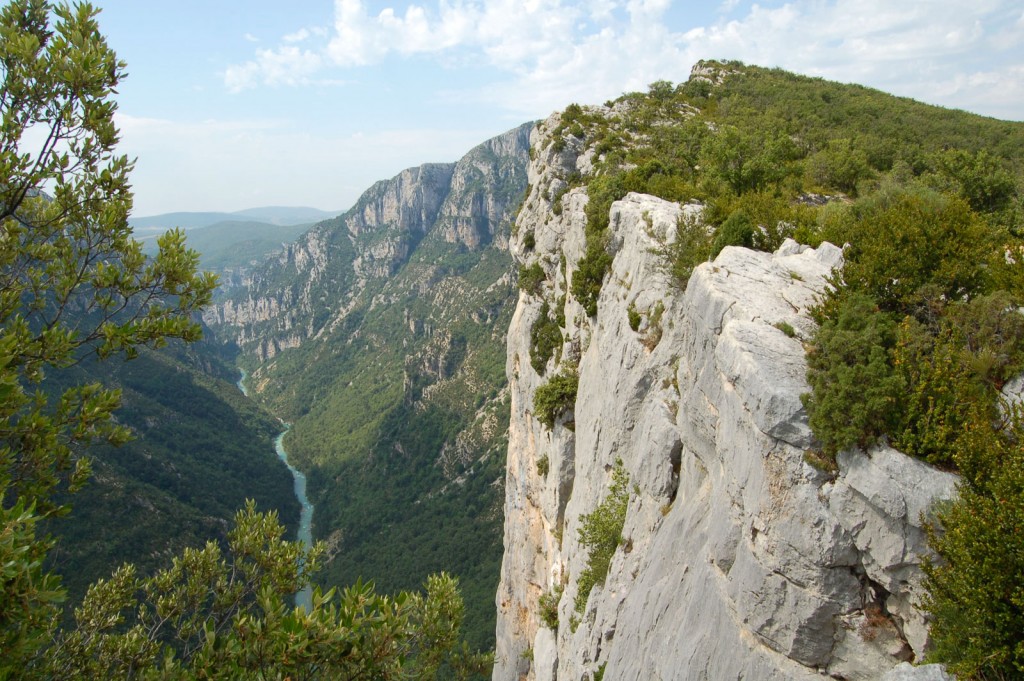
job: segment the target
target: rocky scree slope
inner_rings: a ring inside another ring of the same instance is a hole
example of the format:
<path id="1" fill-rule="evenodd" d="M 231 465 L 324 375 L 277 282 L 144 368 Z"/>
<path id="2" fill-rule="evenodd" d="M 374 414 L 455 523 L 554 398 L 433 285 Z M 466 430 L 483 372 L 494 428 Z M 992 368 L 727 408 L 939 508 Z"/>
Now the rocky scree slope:
<path id="1" fill-rule="evenodd" d="M 727 246 L 714 261 L 698 266 L 683 292 L 667 276 L 660 251 L 674 237 L 677 221 L 701 210 L 634 193 L 611 205 L 608 250 L 615 256 L 600 293 L 596 317 L 591 318 L 566 290 L 585 251 L 586 188 L 567 189 L 567 177 L 590 174 L 595 151 L 572 135 L 551 143 L 561 119 L 557 113 L 536 128 L 531 142 L 537 156 L 529 168 L 530 191 L 518 219 L 510 249 L 521 264 L 543 268 L 543 280 L 534 290 L 521 292 L 509 331 L 507 365 L 512 407 L 506 480 L 504 555 L 497 597 L 498 618 L 495 681 L 569 679 L 813 679 L 825 674 L 839 679 L 910 678 L 917 674 L 943 675 L 940 669 L 900 664 L 920 660 L 927 643 L 927 623 L 914 605 L 921 599 L 921 561 L 928 551 L 921 522 L 935 503 L 955 494 L 956 478 L 886 447 L 840 454 L 837 473 L 830 475 L 805 462 L 804 451 L 814 445 L 799 396 L 807 390 L 803 342 L 814 329 L 807 312 L 832 269 L 842 265 L 842 251 L 827 242 L 816 250 L 788 241 L 774 254 Z M 580 614 L 573 606 L 588 557 L 577 531 L 608 494 L 617 460 L 630 478 L 623 537 L 603 584 L 595 585 Z M 556 374 L 576 371 L 579 382 L 574 408 L 561 414 L 550 429 L 540 422 L 533 406 L 537 390 Z M 545 307 L 560 321 L 562 341 L 540 375 L 531 364 L 531 331 Z"/>
<path id="2" fill-rule="evenodd" d="M 514 265 L 507 249 L 512 220 L 525 191 L 530 123 L 481 144 L 456 163 L 423 165 L 371 186 L 348 213 L 319 224 L 252 275 L 250 283 L 208 313 L 207 321 L 240 346 L 255 397 L 292 425 L 285 442 L 291 460 L 309 475 L 315 538 L 329 540 L 330 559 L 322 577 L 327 584 L 346 584 L 363 575 L 383 591 L 419 588 L 428 573 L 445 570 L 460 576 L 471 644 L 491 648 L 494 629 L 493 595 L 499 570 L 502 489 L 508 410 L 504 371 L 504 339 L 515 302 Z"/>

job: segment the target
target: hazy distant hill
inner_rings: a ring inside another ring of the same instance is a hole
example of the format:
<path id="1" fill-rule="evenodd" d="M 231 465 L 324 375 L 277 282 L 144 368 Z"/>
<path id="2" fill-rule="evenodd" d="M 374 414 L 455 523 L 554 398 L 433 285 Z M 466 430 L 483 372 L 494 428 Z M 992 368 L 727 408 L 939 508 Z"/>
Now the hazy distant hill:
<path id="1" fill-rule="evenodd" d="M 129 221 L 138 234 L 144 236 L 147 231 L 162 230 L 178 227 L 189 230 L 205 227 L 224 221 L 253 220 L 274 225 L 285 225 L 310 224 L 336 216 L 342 211 L 325 211 L 308 207 L 278 207 L 272 206 L 247 209 L 234 212 L 175 212 L 151 216 L 133 217 Z"/>
<path id="2" fill-rule="evenodd" d="M 279 207 L 271 206 L 237 211 L 232 215 L 277 225 L 294 225 L 302 223 L 314 223 L 340 215 L 342 211 L 323 211 L 315 208 L 305 207 Z"/>
<path id="3" fill-rule="evenodd" d="M 200 264 L 204 269 L 220 272 L 229 269 L 248 266 L 254 262 L 261 260 L 268 254 L 295 240 L 311 227 L 313 223 L 302 223 L 294 225 L 278 225 L 254 221 L 229 220 L 190 230 L 187 239 L 188 245 L 202 254 Z M 156 235 L 142 236 L 145 252 L 156 253 Z"/>

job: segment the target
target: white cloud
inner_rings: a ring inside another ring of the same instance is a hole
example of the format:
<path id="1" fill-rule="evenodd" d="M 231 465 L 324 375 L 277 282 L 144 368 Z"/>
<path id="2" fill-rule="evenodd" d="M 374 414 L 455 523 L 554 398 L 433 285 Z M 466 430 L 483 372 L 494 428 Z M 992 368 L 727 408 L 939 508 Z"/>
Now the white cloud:
<path id="1" fill-rule="evenodd" d="M 273 86 L 282 85 L 301 85 L 313 82 L 312 75 L 321 70 L 323 59 L 319 53 L 302 49 L 294 45 L 285 45 L 274 50 L 262 49 L 257 51 L 255 60 L 241 65 L 228 67 L 224 75 L 224 81 L 229 91 L 236 92 L 253 87 L 260 83 Z"/>
<path id="2" fill-rule="evenodd" d="M 846 81 L 854 81 L 953 106 L 965 92 L 984 107 L 984 92 L 1004 101 L 997 88 L 1020 91 L 1020 68 L 1024 62 L 1017 49 L 1024 40 L 1024 16 L 1011 0 L 951 0 L 907 3 L 884 0 L 803 0 L 739 9 L 738 0 L 724 0 L 717 10 L 744 14 L 729 21 L 721 15 L 702 26 L 682 25 L 688 11 L 670 13 L 671 0 L 434 0 L 371 11 L 363 0 L 335 0 L 334 24 L 317 42 L 306 29 L 285 37 L 277 49 L 257 51 L 254 59 L 226 70 L 224 83 L 233 91 L 264 85 L 298 85 L 313 82 L 316 72 L 372 65 L 392 55 L 427 57 L 447 66 L 474 60 L 498 70 L 498 76 L 482 96 L 511 110 L 534 115 L 565 104 L 569 97 L 593 102 L 659 79 L 684 80 L 692 63 L 701 58 L 731 58 Z M 310 46 L 300 51 L 293 43 L 301 41 Z"/>
<path id="3" fill-rule="evenodd" d="M 287 34 L 281 38 L 283 43 L 293 43 L 302 42 L 309 38 L 311 34 L 310 30 L 306 28 L 303 28 L 293 33 Z"/>

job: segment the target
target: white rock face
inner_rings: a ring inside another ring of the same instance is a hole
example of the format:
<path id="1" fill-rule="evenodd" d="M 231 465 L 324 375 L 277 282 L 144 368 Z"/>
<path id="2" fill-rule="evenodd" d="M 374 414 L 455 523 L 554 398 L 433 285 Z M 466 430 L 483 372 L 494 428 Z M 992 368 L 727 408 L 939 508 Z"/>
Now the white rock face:
<path id="1" fill-rule="evenodd" d="M 677 219 L 700 210 L 633 193 L 611 206 L 610 247 L 615 259 L 601 290 L 597 317 L 591 320 L 569 293 L 565 299 L 565 343 L 541 377 L 530 364 L 530 331 L 544 300 L 555 310 L 584 252 L 585 192 L 576 188 L 560 197 L 561 214 L 550 211 L 558 176 L 578 166 L 570 151 L 547 148 L 530 167 L 531 193 L 519 218 L 511 250 L 526 263 L 540 262 L 548 278 L 539 297 L 522 293 L 507 337 L 512 401 L 506 492 L 505 552 L 499 589 L 495 681 L 527 679 L 589 680 L 602 668 L 606 679 L 639 680 L 880 678 L 903 661 L 919 659 L 927 642 L 927 624 L 914 606 L 921 598 L 920 562 L 926 550 L 921 523 L 936 501 L 955 495 L 956 478 L 887 448 L 839 456 L 839 473 L 832 477 L 805 462 L 804 451 L 814 443 L 799 396 L 808 391 L 803 343 L 814 330 L 807 312 L 833 267 L 842 266 L 842 251 L 828 243 L 815 250 L 788 242 L 774 255 L 731 247 L 695 270 L 684 293 L 670 280 L 658 251 L 673 238 Z M 577 539 L 581 521 L 607 495 L 613 465 L 620 458 L 629 474 L 631 491 L 623 538 L 604 585 L 593 588 L 582 617 L 572 607 L 588 555 Z M 533 395 L 551 376 L 578 359 L 579 390 L 575 407 L 548 430 L 533 417 Z M 539 598 L 562 587 L 557 633 L 545 627 L 539 616 Z M 533 140 L 536 149 L 556 122 L 548 120 Z M 535 247 L 526 250 L 521 239 L 532 231 Z M 641 315 L 635 331 L 630 324 L 630 313 Z"/>

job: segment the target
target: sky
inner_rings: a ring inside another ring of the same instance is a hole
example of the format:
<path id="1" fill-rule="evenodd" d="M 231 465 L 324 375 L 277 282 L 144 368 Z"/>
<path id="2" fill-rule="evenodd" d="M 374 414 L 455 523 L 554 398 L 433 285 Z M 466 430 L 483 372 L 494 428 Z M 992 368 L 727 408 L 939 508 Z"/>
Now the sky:
<path id="1" fill-rule="evenodd" d="M 855 82 L 930 103 L 1009 120 L 1024 120 L 1024 5 L 1018 0 L 795 0 L 788 2 L 633 0 L 381 0 L 92 0 L 101 10 L 99 27 L 128 69 L 117 95 L 121 151 L 134 159 L 135 217 L 178 211 L 231 211 L 270 205 L 308 206 L 341 212 L 374 182 L 421 163 L 455 161 L 480 142 L 530 120 L 541 119 L 573 102 L 598 104 L 659 80 L 684 81 L 698 59 L 731 59 L 844 82 Z"/>

